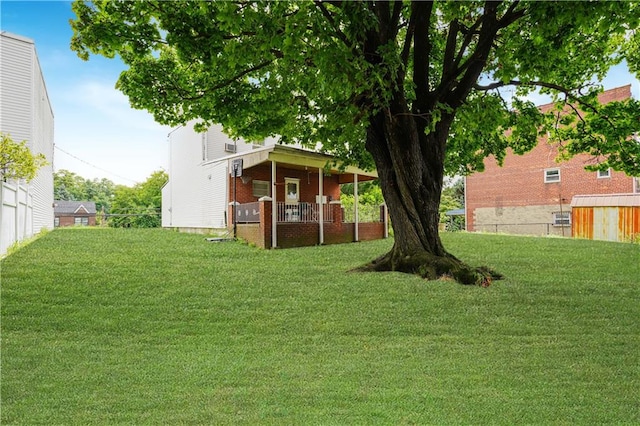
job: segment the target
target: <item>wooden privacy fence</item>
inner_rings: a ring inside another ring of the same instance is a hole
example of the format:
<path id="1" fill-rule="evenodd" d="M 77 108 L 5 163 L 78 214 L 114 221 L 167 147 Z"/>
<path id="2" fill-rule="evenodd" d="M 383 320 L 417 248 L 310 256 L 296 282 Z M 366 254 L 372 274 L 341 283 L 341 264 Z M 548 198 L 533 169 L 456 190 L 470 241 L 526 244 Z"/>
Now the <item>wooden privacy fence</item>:
<path id="1" fill-rule="evenodd" d="M 0 190 L 0 256 L 4 255 L 12 244 L 33 236 L 33 195 L 31 194 L 27 185 L 13 184 L 2 182 Z"/>

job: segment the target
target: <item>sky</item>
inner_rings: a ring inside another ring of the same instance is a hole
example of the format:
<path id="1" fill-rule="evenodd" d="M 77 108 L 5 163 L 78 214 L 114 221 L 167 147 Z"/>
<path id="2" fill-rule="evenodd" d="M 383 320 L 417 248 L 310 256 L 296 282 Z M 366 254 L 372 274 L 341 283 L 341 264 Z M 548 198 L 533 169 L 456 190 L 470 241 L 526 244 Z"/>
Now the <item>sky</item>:
<path id="1" fill-rule="evenodd" d="M 89 61 L 82 61 L 69 47 L 72 34 L 69 20 L 75 18 L 69 1 L 26 1 L 0 0 L 0 29 L 34 40 L 40 64 L 46 84 L 48 94 L 54 113 L 55 130 L 54 171 L 65 169 L 87 179 L 106 178 L 116 183 L 129 186 L 145 180 L 156 170 L 168 170 L 168 144 L 167 137 L 172 128 L 157 124 L 149 112 L 132 109 L 126 97 L 114 87 L 119 75 L 127 67 L 118 59 L 109 59 L 99 56 L 91 56 Z M 629 74 L 624 65 L 612 70 L 602 83 L 605 89 L 631 84 L 633 97 L 640 100 L 640 81 Z M 547 103 L 549 98 L 531 98 L 537 104 Z"/>
<path id="2" fill-rule="evenodd" d="M 71 1 L 12 1 L 0 0 L 0 30 L 32 39 L 35 43 L 36 50 L 54 115 L 54 171 L 66 169 L 86 179 L 105 178 L 117 184 L 129 186 L 145 181 L 155 170 L 168 170 L 168 147 L 167 136 L 171 128 L 157 124 L 149 112 L 131 109 L 127 98 L 114 87 L 118 76 L 127 67 L 118 59 L 109 59 L 99 56 L 91 56 L 89 61 L 82 61 L 69 47 L 72 34 L 69 20 L 75 17 L 71 9 Z"/>

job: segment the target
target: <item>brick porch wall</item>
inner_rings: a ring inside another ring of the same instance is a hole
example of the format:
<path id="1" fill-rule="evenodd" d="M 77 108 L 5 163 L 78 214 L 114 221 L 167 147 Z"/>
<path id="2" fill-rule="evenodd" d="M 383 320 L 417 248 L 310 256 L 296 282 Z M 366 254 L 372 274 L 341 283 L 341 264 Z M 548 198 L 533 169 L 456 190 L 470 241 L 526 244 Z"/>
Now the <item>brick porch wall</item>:
<path id="1" fill-rule="evenodd" d="M 277 232 L 278 248 L 288 248 L 319 245 L 319 223 L 278 223 Z M 272 201 L 262 200 L 260 204 L 260 223 L 248 224 L 237 224 L 237 233 L 238 237 L 261 248 L 271 248 L 271 209 Z M 340 204 L 332 204 L 334 221 L 323 223 L 324 237 L 324 244 L 334 244 L 354 242 L 354 223 L 342 223 L 342 213 Z M 362 241 L 380 239 L 384 238 L 384 223 L 359 223 L 359 239 Z"/>

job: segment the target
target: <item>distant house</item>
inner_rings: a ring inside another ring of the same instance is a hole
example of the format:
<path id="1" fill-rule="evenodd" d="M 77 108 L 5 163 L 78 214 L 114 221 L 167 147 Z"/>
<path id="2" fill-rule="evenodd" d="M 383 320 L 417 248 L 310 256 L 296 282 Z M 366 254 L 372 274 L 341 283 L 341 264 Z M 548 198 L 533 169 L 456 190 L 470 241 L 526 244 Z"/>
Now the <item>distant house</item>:
<path id="1" fill-rule="evenodd" d="M 608 196 L 616 194 L 640 194 L 640 183 L 638 178 L 610 170 L 591 172 L 584 169 L 586 165 L 594 164 L 594 159 L 588 155 L 578 155 L 566 161 L 557 163 L 558 147 L 542 137 L 537 146 L 531 151 L 523 155 L 517 155 L 509 151 L 501 168 L 492 156 L 485 159 L 485 170 L 466 177 L 466 222 L 468 231 L 495 232 L 518 234 L 576 236 L 600 238 L 601 232 L 581 233 L 571 229 L 574 220 L 574 206 L 585 207 L 584 202 L 595 202 L 594 196 Z M 598 99 L 602 103 L 627 99 L 631 96 L 630 85 L 604 91 Z M 625 198 L 627 204 L 638 197 Z M 552 104 L 539 107 L 543 110 L 550 108 Z M 619 198 L 609 198 L 608 203 Z M 582 196 L 593 196 L 586 199 Z"/>
<path id="2" fill-rule="evenodd" d="M 41 168 L 32 182 L 1 182 L 0 187 L 0 255 L 4 254 L 10 245 L 36 234 L 43 229 L 52 229 L 54 225 L 53 202 L 53 158 L 54 136 L 54 117 L 33 40 L 2 31 L 0 35 L 0 132 L 7 134 L 16 142 L 26 141 L 29 148 L 33 154 L 44 154 L 49 165 Z"/>
<path id="3" fill-rule="evenodd" d="M 95 202 L 87 201 L 70 201 L 56 200 L 54 203 L 54 221 L 55 227 L 78 226 L 96 226 L 96 207 Z"/>
<path id="4" fill-rule="evenodd" d="M 340 197 L 340 184 L 371 180 L 377 178 L 375 171 L 366 171 L 353 167 L 342 168 L 332 164 L 334 159 L 330 156 L 292 146 L 277 145 L 272 139 L 258 144 L 230 140 L 217 125 L 202 133 L 196 133 L 190 125 L 174 130 L 169 137 L 170 149 L 169 180 L 162 190 L 162 226 L 185 231 L 207 233 L 223 232 L 228 234 L 235 233 L 238 237 L 264 248 L 315 245 L 383 238 L 386 234 L 385 214 L 379 215 L 380 221 L 361 223 L 356 219 L 349 222 L 344 221 Z"/>

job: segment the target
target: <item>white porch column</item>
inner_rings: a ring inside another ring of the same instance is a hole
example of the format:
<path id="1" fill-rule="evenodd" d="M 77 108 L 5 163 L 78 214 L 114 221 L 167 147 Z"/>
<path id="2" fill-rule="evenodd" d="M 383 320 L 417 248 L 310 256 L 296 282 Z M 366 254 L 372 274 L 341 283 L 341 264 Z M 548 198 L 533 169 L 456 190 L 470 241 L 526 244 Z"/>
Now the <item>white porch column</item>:
<path id="1" fill-rule="evenodd" d="M 277 202 L 276 179 L 276 172 L 277 168 L 276 165 L 276 161 L 272 160 L 271 165 L 271 187 L 272 209 L 272 248 L 277 248 Z"/>
<path id="2" fill-rule="evenodd" d="M 359 205 L 358 184 L 358 175 L 354 172 L 354 241 L 359 241 Z"/>
<path id="3" fill-rule="evenodd" d="M 324 244 L 324 215 L 323 192 L 323 188 L 324 170 L 321 168 L 319 168 L 319 213 L 318 217 L 319 223 L 319 243 L 320 245 Z"/>

